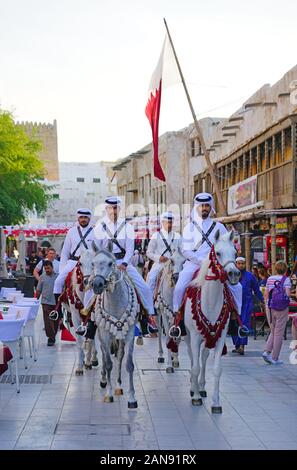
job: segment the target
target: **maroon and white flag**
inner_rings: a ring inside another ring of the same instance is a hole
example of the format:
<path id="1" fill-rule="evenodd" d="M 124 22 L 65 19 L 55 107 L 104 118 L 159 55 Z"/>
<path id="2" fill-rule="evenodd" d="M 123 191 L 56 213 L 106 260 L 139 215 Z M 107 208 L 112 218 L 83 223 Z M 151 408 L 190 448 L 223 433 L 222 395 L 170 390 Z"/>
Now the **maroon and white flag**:
<path id="1" fill-rule="evenodd" d="M 179 75 L 172 48 L 167 33 L 166 35 L 159 60 L 150 81 L 148 102 L 145 109 L 145 113 L 150 123 L 152 131 L 153 147 L 153 156 L 154 176 L 162 181 L 166 180 L 164 173 L 159 160 L 158 147 L 158 141 L 159 123 L 162 89 L 180 81 Z"/>

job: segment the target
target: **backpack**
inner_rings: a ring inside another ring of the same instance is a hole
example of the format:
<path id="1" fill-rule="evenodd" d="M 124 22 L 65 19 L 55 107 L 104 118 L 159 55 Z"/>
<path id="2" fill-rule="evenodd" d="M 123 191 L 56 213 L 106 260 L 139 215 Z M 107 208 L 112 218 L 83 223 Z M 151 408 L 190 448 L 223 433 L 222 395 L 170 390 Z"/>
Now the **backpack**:
<path id="1" fill-rule="evenodd" d="M 286 276 L 283 276 L 281 280 L 279 281 L 275 281 L 274 283 L 275 287 L 270 291 L 269 296 L 268 307 L 273 310 L 280 311 L 284 310 L 288 307 L 290 303 L 290 299 L 286 293 L 284 285 L 285 279 L 286 281 Z"/>

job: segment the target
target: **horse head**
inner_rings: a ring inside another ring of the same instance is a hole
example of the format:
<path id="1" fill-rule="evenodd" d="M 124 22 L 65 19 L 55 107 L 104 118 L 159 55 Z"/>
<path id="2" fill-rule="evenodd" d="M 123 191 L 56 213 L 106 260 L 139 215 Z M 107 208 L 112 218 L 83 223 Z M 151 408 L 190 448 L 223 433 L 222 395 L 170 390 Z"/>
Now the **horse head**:
<path id="1" fill-rule="evenodd" d="M 217 260 L 220 264 L 226 273 L 230 284 L 234 285 L 238 283 L 240 278 L 240 272 L 236 266 L 236 261 L 237 253 L 233 243 L 234 235 L 233 230 L 223 235 L 220 235 L 220 231 L 218 229 L 215 236 L 214 248 Z"/>
<path id="2" fill-rule="evenodd" d="M 175 286 L 177 282 L 179 277 L 179 273 L 180 273 L 183 267 L 184 261 L 185 263 L 185 258 L 181 252 L 180 247 L 179 245 L 178 248 L 173 250 L 173 252 L 170 261 L 169 260 L 170 265 L 171 279 L 173 286 Z"/>
<path id="3" fill-rule="evenodd" d="M 112 252 L 112 244 L 108 244 L 106 248 L 99 250 L 97 249 L 96 254 L 92 261 L 93 274 L 92 285 L 95 294 L 102 294 L 105 289 L 107 288 L 109 283 L 116 278 L 117 274 L 116 263 L 116 259 Z M 96 246 L 94 242 L 92 244 Z"/>
<path id="4" fill-rule="evenodd" d="M 92 263 L 92 259 L 93 261 L 94 254 L 91 250 L 87 250 L 84 246 L 81 250 L 80 258 L 79 260 L 79 264 L 83 277 L 83 285 L 85 290 L 88 287 L 93 268 Z"/>

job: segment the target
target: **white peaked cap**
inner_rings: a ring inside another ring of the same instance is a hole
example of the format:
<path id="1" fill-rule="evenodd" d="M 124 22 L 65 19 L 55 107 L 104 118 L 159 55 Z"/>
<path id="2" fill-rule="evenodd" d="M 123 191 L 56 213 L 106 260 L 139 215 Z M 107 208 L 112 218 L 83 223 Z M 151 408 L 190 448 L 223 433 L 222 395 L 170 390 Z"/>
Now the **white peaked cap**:
<path id="1" fill-rule="evenodd" d="M 214 201 L 213 196 L 209 193 L 208 193 L 202 192 L 204 193 L 199 193 L 195 196 L 194 200 L 194 204 L 196 205 L 207 204 L 211 205 L 213 208 L 214 204 Z"/>
<path id="2" fill-rule="evenodd" d="M 161 221 L 166 220 L 173 220 L 174 218 L 174 214 L 170 211 L 166 211 L 168 212 L 163 212 L 161 215 Z"/>
<path id="3" fill-rule="evenodd" d="M 79 208 L 77 211 L 77 217 L 83 216 L 87 216 L 87 217 L 91 218 L 92 214 L 92 211 L 90 209 L 86 208 Z"/>
<path id="4" fill-rule="evenodd" d="M 110 196 L 105 199 L 105 204 L 107 205 L 114 206 L 121 205 L 122 201 L 120 197 L 116 196 Z"/>

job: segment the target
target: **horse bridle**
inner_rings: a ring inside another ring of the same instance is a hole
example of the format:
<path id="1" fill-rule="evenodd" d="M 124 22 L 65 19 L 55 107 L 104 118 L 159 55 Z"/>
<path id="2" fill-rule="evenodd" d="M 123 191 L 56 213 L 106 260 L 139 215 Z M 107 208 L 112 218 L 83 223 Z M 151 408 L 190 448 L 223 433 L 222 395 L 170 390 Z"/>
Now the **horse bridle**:
<path id="1" fill-rule="evenodd" d="M 108 286 L 108 284 L 112 282 L 113 284 L 114 285 L 115 285 L 123 279 L 124 273 L 122 270 L 120 273 L 120 275 L 118 279 L 114 279 L 116 274 L 116 270 L 114 268 L 116 267 L 116 263 L 114 262 L 113 261 L 113 266 L 111 271 L 109 275 L 105 278 L 105 277 L 99 274 L 97 275 L 93 275 L 93 279 L 91 280 L 90 285 L 92 288 L 92 283 L 94 278 L 96 277 L 100 277 L 104 282 L 104 288 L 105 290 Z"/>

